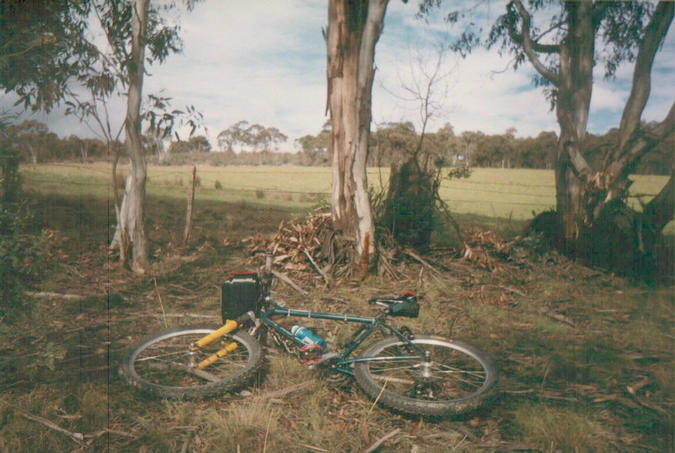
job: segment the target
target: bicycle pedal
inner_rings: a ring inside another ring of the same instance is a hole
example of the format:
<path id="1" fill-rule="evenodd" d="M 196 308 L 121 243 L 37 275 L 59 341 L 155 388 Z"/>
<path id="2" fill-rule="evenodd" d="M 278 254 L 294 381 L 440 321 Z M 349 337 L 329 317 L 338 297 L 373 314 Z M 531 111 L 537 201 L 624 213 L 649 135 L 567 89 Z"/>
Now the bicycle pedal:
<path id="1" fill-rule="evenodd" d="M 303 361 L 304 364 L 310 367 L 310 368 L 321 364 L 331 360 L 340 356 L 334 352 L 330 352 L 313 359 L 307 359 Z"/>

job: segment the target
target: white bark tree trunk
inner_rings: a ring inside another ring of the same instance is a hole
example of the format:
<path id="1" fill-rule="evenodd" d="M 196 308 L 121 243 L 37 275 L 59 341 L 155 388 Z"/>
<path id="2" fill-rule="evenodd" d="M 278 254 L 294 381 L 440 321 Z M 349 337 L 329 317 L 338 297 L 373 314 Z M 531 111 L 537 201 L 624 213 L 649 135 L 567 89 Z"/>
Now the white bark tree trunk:
<path id="1" fill-rule="evenodd" d="M 371 96 L 374 73 L 374 50 L 382 30 L 388 0 L 351 1 L 345 0 L 331 0 L 328 9 L 328 26 L 326 36 L 328 62 L 327 66 L 328 94 L 327 106 L 331 119 L 331 130 L 330 149 L 333 155 L 332 168 L 332 219 L 337 228 L 355 239 L 363 272 L 372 265 L 376 250 L 374 221 L 368 191 L 366 170 L 371 118 Z"/>
<path id="2" fill-rule="evenodd" d="M 28 143 L 27 146 L 31 159 L 32 164 L 34 165 L 38 163 L 37 159 L 37 155 L 32 144 Z"/>
<path id="3" fill-rule="evenodd" d="M 125 126 L 127 148 L 130 160 L 130 166 L 118 224 L 118 231 L 115 235 L 119 243 L 119 234 L 124 234 L 128 238 L 132 253 L 131 268 L 134 273 L 144 274 L 149 267 L 148 258 L 148 247 L 144 224 L 145 192 L 147 173 L 145 158 L 141 138 L 141 124 L 140 111 L 144 71 L 145 39 L 148 8 L 148 0 L 134 0 L 132 4 L 132 59 L 129 70 L 129 84 L 127 100 L 127 110 Z"/>

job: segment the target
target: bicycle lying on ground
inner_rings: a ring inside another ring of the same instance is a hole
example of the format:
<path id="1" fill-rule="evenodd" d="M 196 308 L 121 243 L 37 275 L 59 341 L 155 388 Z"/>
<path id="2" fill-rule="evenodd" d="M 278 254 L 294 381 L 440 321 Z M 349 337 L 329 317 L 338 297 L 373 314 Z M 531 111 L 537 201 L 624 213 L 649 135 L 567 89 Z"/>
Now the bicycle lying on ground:
<path id="1" fill-rule="evenodd" d="M 258 273 L 236 273 L 222 285 L 221 307 L 224 323 L 221 327 L 197 326 L 172 328 L 152 334 L 129 347 L 120 366 L 120 373 L 130 384 L 144 392 L 161 398 L 199 398 L 237 389 L 249 383 L 263 365 L 263 349 L 260 342 L 268 335 L 286 351 L 298 353 L 307 365 L 324 369 L 329 375 L 353 378 L 365 393 L 384 406 L 412 415 L 438 416 L 464 413 L 480 407 L 495 391 L 498 378 L 494 362 L 486 353 L 467 343 L 438 336 L 414 334 L 406 327 L 396 328 L 388 323 L 388 317 L 417 317 L 419 310 L 418 298 L 411 292 L 397 297 L 374 298 L 368 302 L 382 308 L 377 316 L 369 317 L 291 309 L 269 296 L 273 275 L 271 271 L 272 258 L 268 253 L 265 268 Z M 328 352 L 322 339 L 306 328 L 295 327 L 290 331 L 274 321 L 281 317 L 290 317 L 329 320 L 360 324 L 349 340 L 336 351 Z M 376 331 L 384 337 L 372 343 L 365 341 Z M 355 351 L 365 343 L 362 352 Z"/>

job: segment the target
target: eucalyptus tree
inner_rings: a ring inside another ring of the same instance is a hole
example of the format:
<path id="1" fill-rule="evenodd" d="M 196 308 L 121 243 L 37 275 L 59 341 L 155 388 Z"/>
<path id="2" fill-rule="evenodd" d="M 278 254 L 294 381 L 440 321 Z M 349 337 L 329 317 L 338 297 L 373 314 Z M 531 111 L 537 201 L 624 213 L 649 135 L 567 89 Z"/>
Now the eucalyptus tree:
<path id="1" fill-rule="evenodd" d="M 665 39 L 673 19 L 674 2 L 637 2 L 573 1 L 511 0 L 506 5 L 504 13 L 497 18 L 486 37 L 482 35 L 473 18 L 477 11 L 454 11 L 447 15 L 447 21 L 466 25 L 453 48 L 465 54 L 480 43 L 510 55 L 515 69 L 528 63 L 536 72 L 535 84 L 542 86 L 555 111 L 560 130 L 555 161 L 556 209 L 560 224 L 559 246 L 570 252 L 590 256 L 608 252 L 597 247 L 615 248 L 618 236 L 599 245 L 597 232 L 604 237 L 607 230 L 626 230 L 620 224 L 634 225 L 634 232 L 623 231 L 627 249 L 635 247 L 635 260 L 650 253 L 656 237 L 672 217 L 675 209 L 675 193 L 672 176 L 661 192 L 639 213 L 632 212 L 624 205 L 630 182 L 629 174 L 643 157 L 658 145 L 672 136 L 675 119 L 675 102 L 661 122 L 650 126 L 643 124 L 641 119 L 651 91 L 651 74 L 655 58 Z M 622 63 L 634 63 L 630 93 L 624 106 L 614 146 L 605 148 L 603 157 L 594 163 L 589 162 L 586 136 L 596 67 L 603 64 L 605 77 L 613 78 Z M 421 14 L 425 15 L 441 4 L 441 0 L 425 0 L 421 6 Z"/>
<path id="2" fill-rule="evenodd" d="M 305 165 L 314 166 L 322 166 L 328 164 L 330 161 L 328 154 L 328 145 L 330 137 L 330 130 L 322 130 L 316 135 L 312 135 L 308 134 L 295 140 L 296 145 L 300 148 L 301 158 L 301 163 Z"/>
<path id="3" fill-rule="evenodd" d="M 148 267 L 148 248 L 145 230 L 145 188 L 147 172 L 141 137 L 143 81 L 147 64 L 162 62 L 172 53 L 180 50 L 179 27 L 168 23 L 162 16 L 176 3 L 150 4 L 150 0 L 56 0 L 48 2 L 26 2 L 19 0 L 9 0 L 2 3 L 0 27 L 0 86 L 16 94 L 25 108 L 49 111 L 55 106 L 67 102 L 67 112 L 85 116 L 94 112 L 91 102 L 76 102 L 81 91 L 90 92 L 94 101 L 106 102 L 110 95 L 122 90 L 126 97 L 126 113 L 123 123 L 130 165 L 124 200 L 118 214 L 118 230 L 116 236 L 127 239 L 132 248 L 131 269 L 138 273 L 144 273 Z M 194 0 L 187 0 L 188 9 L 193 6 Z M 124 255 L 124 239 L 119 243 Z M 102 40 L 96 39 L 97 35 L 102 35 Z"/>
<path id="4" fill-rule="evenodd" d="M 24 151 L 29 155 L 31 164 L 37 164 L 39 159 L 44 152 L 44 145 L 49 132 L 47 125 L 41 122 L 34 120 L 26 120 L 15 126 L 8 126 L 6 130 L 11 131 L 10 135 L 14 136 L 20 151 Z"/>
<path id="5" fill-rule="evenodd" d="M 375 47 L 382 31 L 388 0 L 353 1 L 349 0 L 330 0 L 328 6 L 328 24 L 325 34 L 327 50 L 327 110 L 330 114 L 331 126 L 330 152 L 332 156 L 332 183 L 331 210 L 333 222 L 336 228 L 355 241 L 362 275 L 372 266 L 376 252 L 374 219 L 368 192 L 366 169 L 369 144 L 371 116 L 371 97 L 374 74 L 374 57 Z"/>
<path id="6" fill-rule="evenodd" d="M 249 140 L 247 131 L 248 127 L 248 121 L 242 120 L 237 122 L 220 132 L 217 136 L 218 145 L 222 151 L 234 152 L 235 146 L 240 145 L 247 144 Z"/>

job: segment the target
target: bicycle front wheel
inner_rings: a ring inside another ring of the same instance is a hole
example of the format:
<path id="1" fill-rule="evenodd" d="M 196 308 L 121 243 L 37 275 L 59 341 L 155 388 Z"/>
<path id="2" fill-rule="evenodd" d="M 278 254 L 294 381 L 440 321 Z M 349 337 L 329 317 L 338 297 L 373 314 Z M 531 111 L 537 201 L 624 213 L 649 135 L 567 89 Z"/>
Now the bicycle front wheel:
<path id="1" fill-rule="evenodd" d="M 213 343 L 191 354 L 191 345 L 218 328 L 208 326 L 194 326 L 168 329 L 146 337 L 130 347 L 125 355 L 120 368 L 120 374 L 133 386 L 144 392 L 157 397 L 190 399 L 205 397 L 233 390 L 247 383 L 260 368 L 263 362 L 262 350 L 257 340 L 246 333 L 239 331 Z M 236 343 L 236 348 L 231 345 L 232 350 L 202 370 L 197 369 L 194 365 L 224 348 L 224 343 Z"/>
<path id="2" fill-rule="evenodd" d="M 418 335 L 411 341 L 430 354 L 428 360 L 420 359 L 420 352 L 396 337 L 386 338 L 373 344 L 363 352 L 362 357 L 374 359 L 359 362 L 355 365 L 354 376 L 357 382 L 364 392 L 384 406 L 412 415 L 437 416 L 466 413 L 479 407 L 495 392 L 498 376 L 494 362 L 487 354 L 473 346 L 462 342 L 435 336 Z M 408 354 L 419 357 L 414 359 L 405 359 Z"/>

